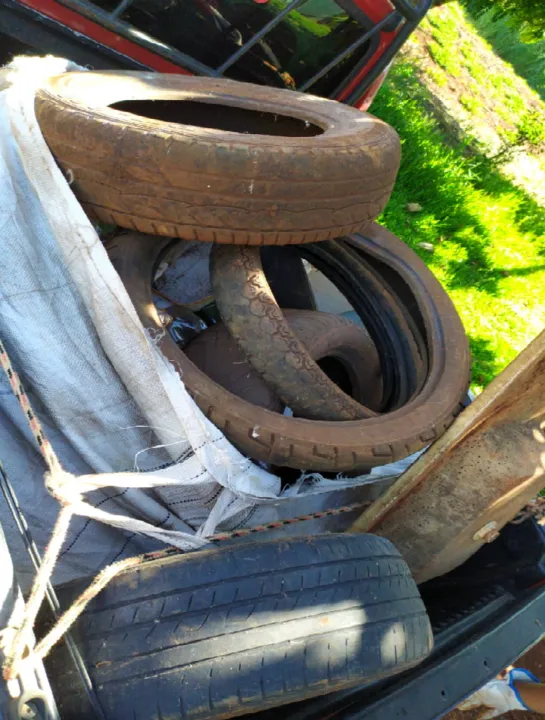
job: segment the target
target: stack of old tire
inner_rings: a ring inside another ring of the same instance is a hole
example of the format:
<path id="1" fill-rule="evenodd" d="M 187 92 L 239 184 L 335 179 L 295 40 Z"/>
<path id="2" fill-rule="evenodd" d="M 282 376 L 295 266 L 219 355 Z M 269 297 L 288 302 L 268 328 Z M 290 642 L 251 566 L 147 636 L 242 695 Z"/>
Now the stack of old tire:
<path id="1" fill-rule="evenodd" d="M 418 256 L 375 221 L 390 197 L 399 165 L 401 144 L 394 130 L 372 116 L 323 98 L 224 80 L 140 73 L 82 73 L 54 77 L 36 96 L 37 117 L 48 144 L 90 218 L 123 228 L 108 250 L 146 329 L 164 330 L 163 319 L 152 301 L 156 268 L 179 241 L 211 243 L 210 279 L 221 321 L 207 328 L 185 348 L 166 332 L 155 333 L 161 350 L 177 369 L 201 409 L 242 452 L 275 468 L 357 473 L 407 456 L 438 438 L 462 409 L 469 378 L 469 351 L 463 327 L 449 298 Z M 140 570 L 130 581 L 114 580 L 80 624 L 84 652 L 108 718 L 224 718 L 310 697 L 405 669 L 422 659 L 431 649 L 429 623 L 409 571 L 391 544 L 380 537 L 341 535 L 287 543 L 260 543 L 187 556 L 177 574 L 171 565 Z M 362 324 L 317 310 L 306 272 L 309 265 L 322 273 L 347 299 Z M 64 717 L 81 717 L 77 684 L 63 664 Z M 366 608 L 356 619 L 354 608 Z"/>

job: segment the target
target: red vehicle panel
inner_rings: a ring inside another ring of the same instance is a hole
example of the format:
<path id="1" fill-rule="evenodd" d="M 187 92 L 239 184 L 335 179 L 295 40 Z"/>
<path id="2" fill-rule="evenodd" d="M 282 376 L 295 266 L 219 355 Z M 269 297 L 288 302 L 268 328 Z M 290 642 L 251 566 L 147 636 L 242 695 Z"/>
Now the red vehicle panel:
<path id="1" fill-rule="evenodd" d="M 195 0 L 185 3 L 172 3 L 167 0 L 75 0 L 18 0 L 20 4 L 59 24 L 82 37 L 115 51 L 128 59 L 157 71 L 231 77 L 235 79 L 300 90 L 328 96 L 366 109 L 380 86 L 394 53 L 416 24 L 403 9 L 408 0 L 217 0 Z M 422 16 L 432 0 L 425 0 L 418 10 Z"/>

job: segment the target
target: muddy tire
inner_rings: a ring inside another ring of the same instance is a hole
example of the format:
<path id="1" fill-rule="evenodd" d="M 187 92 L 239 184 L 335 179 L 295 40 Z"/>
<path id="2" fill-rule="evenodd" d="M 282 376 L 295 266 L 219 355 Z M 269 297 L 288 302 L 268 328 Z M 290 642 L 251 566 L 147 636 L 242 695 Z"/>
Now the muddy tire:
<path id="1" fill-rule="evenodd" d="M 212 422 L 246 455 L 275 465 L 323 471 L 361 470 L 401 459 L 422 448 L 441 435 L 463 408 L 469 380 L 470 359 L 468 343 L 461 321 L 452 303 L 438 282 L 422 261 L 402 242 L 383 228 L 374 226 L 365 236 L 354 235 L 347 240 L 394 277 L 407 298 L 408 307 L 414 307 L 414 315 L 423 328 L 431 362 L 423 387 L 417 396 L 398 409 L 378 417 L 354 421 L 315 421 L 284 416 L 247 403 L 221 387 L 198 369 L 167 335 L 159 332 L 158 346 L 175 368 L 198 405 Z M 135 233 L 128 233 L 114 238 L 109 245 L 110 257 L 122 280 L 145 328 L 155 334 L 162 326 L 153 302 L 151 289 L 154 267 L 170 241 Z"/>
<path id="2" fill-rule="evenodd" d="M 251 364 L 274 391 L 297 416 L 315 420 L 351 420 L 374 417 L 376 413 L 345 393 L 327 377 L 296 336 L 276 301 L 263 271 L 259 248 L 216 246 L 211 253 L 211 282 L 220 314 L 231 334 L 244 351 Z M 399 304 L 373 273 L 368 271 L 349 246 L 344 248 L 339 241 L 308 246 L 324 254 L 326 261 L 322 268 L 327 277 L 336 260 L 342 284 L 351 286 L 350 292 L 353 296 L 360 295 L 360 302 L 355 306 L 356 311 L 367 309 L 363 324 L 373 323 L 375 344 L 386 339 L 384 351 L 381 355 L 386 371 L 403 378 L 405 384 L 399 405 L 405 403 L 416 390 L 420 361 L 418 350 Z M 339 323 L 348 321 L 339 318 Z"/>
<path id="3" fill-rule="evenodd" d="M 183 350 L 189 360 L 213 381 L 234 395 L 253 405 L 278 413 L 283 411 L 284 405 L 278 397 L 267 385 L 256 370 L 252 368 L 244 353 L 230 335 L 227 329 L 223 323 L 218 322 L 204 331 Z"/>
<path id="4" fill-rule="evenodd" d="M 393 675 L 415 666 L 431 652 L 433 640 L 429 620 L 415 583 L 405 562 L 389 540 L 371 535 L 326 535 L 222 547 L 147 562 L 139 569 L 114 578 L 80 618 L 73 631 L 107 720 L 159 720 L 170 718 L 184 720 L 220 720 L 307 699 Z M 63 720 L 87 718 L 82 683 L 61 647 L 47 661 Z"/>
<path id="5" fill-rule="evenodd" d="M 358 402 L 373 408 L 379 405 L 381 397 L 381 382 L 380 365 L 376 349 L 365 331 L 344 318 L 329 313 L 288 309 L 283 312 L 289 327 L 312 360 L 320 362 L 330 377 Z M 188 358 L 212 380 L 235 395 L 254 405 L 281 413 L 285 405 L 268 386 L 257 371 L 253 368 L 223 323 L 218 323 L 203 332 L 184 349 Z"/>
<path id="6" fill-rule="evenodd" d="M 337 102 L 293 92 L 222 79 L 127 72 L 80 72 L 54 77 L 36 95 L 35 107 L 40 128 L 59 165 L 73 177 L 72 189 L 91 217 L 126 228 L 164 236 L 232 244 L 280 245 L 313 242 L 357 231 L 369 225 L 383 209 L 392 191 L 400 160 L 400 141 L 394 130 L 380 120 Z"/>
<path id="7" fill-rule="evenodd" d="M 421 390 L 426 379 L 429 368 L 429 353 L 426 344 L 426 329 L 419 323 L 420 311 L 409 291 L 408 297 L 399 297 L 398 290 L 403 283 L 395 272 L 388 277 L 384 267 L 377 269 L 371 264 L 369 256 L 358 252 L 344 239 L 296 247 L 297 252 L 324 275 L 350 303 L 375 343 L 379 357 L 382 378 L 383 394 L 379 410 L 383 412 L 390 412 L 403 406 Z M 398 280 L 396 288 L 390 286 L 390 279 Z"/>

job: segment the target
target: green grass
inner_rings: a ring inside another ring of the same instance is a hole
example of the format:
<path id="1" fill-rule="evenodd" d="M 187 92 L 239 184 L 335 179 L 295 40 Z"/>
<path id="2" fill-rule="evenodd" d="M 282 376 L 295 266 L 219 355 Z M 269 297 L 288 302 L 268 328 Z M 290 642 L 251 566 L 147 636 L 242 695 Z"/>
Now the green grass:
<path id="1" fill-rule="evenodd" d="M 527 194 L 504 177 L 490 160 L 471 147 L 470 137 L 464 145 L 455 143 L 429 109 L 429 95 L 411 64 L 404 62 L 393 66 L 388 82 L 379 93 L 372 111 L 393 126 L 401 136 L 403 148 L 402 165 L 394 192 L 381 221 L 421 255 L 449 293 L 461 316 L 470 339 L 473 356 L 473 386 L 480 390 L 545 327 L 545 211 Z M 409 213 L 406 209 L 407 203 L 418 203 L 423 207 L 419 213 Z M 418 248 L 420 242 L 432 243 L 435 248 L 433 255 Z"/>
<path id="2" fill-rule="evenodd" d="M 434 61 L 452 76 L 457 78 L 461 74 L 459 66 L 455 56 L 453 57 L 448 47 L 445 46 L 433 40 L 429 45 L 429 52 Z"/>
<path id="3" fill-rule="evenodd" d="M 529 43 L 522 41 L 520 30 L 514 24 L 509 22 L 508 18 L 500 17 L 491 9 L 483 11 L 484 6 L 481 0 L 466 0 L 462 2 L 469 12 L 475 27 L 479 34 L 490 43 L 496 53 L 512 66 L 519 76 L 523 77 L 534 90 L 545 100 L 545 39 L 539 42 Z"/>
<path id="4" fill-rule="evenodd" d="M 486 68 L 476 60 L 473 44 L 467 41 L 465 41 L 460 44 L 459 49 L 454 51 L 458 59 L 467 69 L 474 80 L 482 84 L 487 84 L 489 80 L 490 72 L 488 68 Z"/>
<path id="5" fill-rule="evenodd" d="M 441 69 L 431 65 L 430 65 L 425 68 L 425 71 L 429 78 L 440 87 L 444 87 L 448 82 L 448 77 Z"/>
<path id="6" fill-rule="evenodd" d="M 519 145 L 532 146 L 537 151 L 545 139 L 545 131 L 538 126 L 545 128 L 545 103 L 539 108 L 539 95 L 533 93 L 530 87 L 511 65 L 495 55 L 495 47 L 490 41 L 497 41 L 505 52 L 532 53 L 533 63 L 528 63 L 522 68 L 536 81 L 540 72 L 545 83 L 545 42 L 527 46 L 522 43 L 517 30 L 508 25 L 505 19 L 499 19 L 490 12 L 484 12 L 478 4 L 483 0 L 464 0 L 448 4 L 431 12 L 421 25 L 423 32 L 419 40 L 430 57 L 418 68 L 440 88 L 448 85 L 451 91 L 449 102 L 452 109 L 452 98 L 455 93 L 460 106 L 482 124 L 488 123 L 493 134 L 494 130 L 507 142 L 520 140 Z M 495 113 L 499 122 L 494 122 L 490 113 Z"/>
<path id="7" fill-rule="evenodd" d="M 478 114 L 481 107 L 481 103 L 478 96 L 463 93 L 460 97 L 460 103 L 472 114 Z"/>
<path id="8" fill-rule="evenodd" d="M 532 147 L 538 150 L 545 147 L 545 125 L 542 117 L 539 113 L 531 111 L 526 111 L 520 120 L 517 127 L 520 138 L 528 143 Z"/>

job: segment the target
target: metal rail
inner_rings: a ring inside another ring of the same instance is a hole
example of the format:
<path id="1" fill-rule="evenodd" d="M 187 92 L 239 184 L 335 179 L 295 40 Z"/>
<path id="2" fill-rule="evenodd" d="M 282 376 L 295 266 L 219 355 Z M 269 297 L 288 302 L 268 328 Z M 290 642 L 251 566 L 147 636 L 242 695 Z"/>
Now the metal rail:
<path id="1" fill-rule="evenodd" d="M 381 28 L 389 23 L 395 16 L 397 12 L 393 11 L 369 31 L 360 37 L 347 48 L 339 54 L 329 63 L 299 88 L 300 92 L 304 92 L 356 50 L 367 41 L 371 39 L 376 33 L 380 32 Z"/>
<path id="2" fill-rule="evenodd" d="M 226 70 L 236 62 L 252 47 L 256 44 L 275 27 L 291 12 L 299 6 L 303 4 L 306 0 L 292 0 L 282 11 L 259 31 L 252 36 L 241 48 L 232 55 L 221 65 L 215 71 L 218 76 L 222 76 Z"/>
<path id="3" fill-rule="evenodd" d="M 41 568 L 41 557 L 19 504 L 14 490 L 3 468 L 0 463 L 0 487 L 36 573 Z M 106 720 L 105 716 L 99 701 L 83 658 L 76 643 L 68 631 L 64 636 L 65 643 L 84 687 L 91 707 L 97 720 Z M 60 616 L 62 611 L 58 597 L 52 585 L 48 581 L 46 593 L 46 598 L 52 613 L 57 620 Z"/>
<path id="4" fill-rule="evenodd" d="M 306 2 L 306 0 L 292 0 L 272 19 L 256 32 L 219 65 L 214 67 L 200 61 L 191 56 L 139 29 L 121 18 L 136 0 L 121 0 L 112 11 L 107 12 L 90 0 L 61 0 L 65 5 L 162 57 L 197 75 L 212 77 L 221 77 L 259 43 L 291 13 Z M 398 27 L 397 33 L 405 39 L 430 7 L 432 0 L 421 0 L 417 6 L 413 6 L 408 0 L 394 0 L 392 4 L 392 11 L 370 29 L 362 27 L 362 35 L 336 56 L 309 79 L 296 88 L 303 92 L 308 90 L 343 61 L 376 36 L 393 21 Z M 358 93 L 358 98 L 372 82 L 366 77 Z M 355 12 L 351 17 L 357 21 L 360 11 L 355 5 Z M 344 81 L 343 85 L 354 78 L 353 70 Z M 387 63 L 378 62 L 380 68 Z M 342 5 L 346 12 L 346 0 Z M 396 48 L 401 44 L 394 41 Z M 355 69 L 360 70 L 360 62 Z"/>

